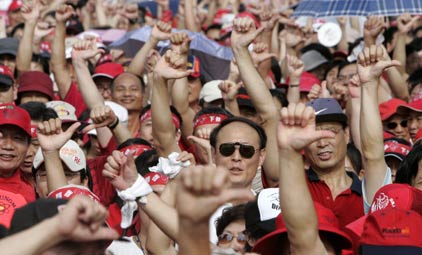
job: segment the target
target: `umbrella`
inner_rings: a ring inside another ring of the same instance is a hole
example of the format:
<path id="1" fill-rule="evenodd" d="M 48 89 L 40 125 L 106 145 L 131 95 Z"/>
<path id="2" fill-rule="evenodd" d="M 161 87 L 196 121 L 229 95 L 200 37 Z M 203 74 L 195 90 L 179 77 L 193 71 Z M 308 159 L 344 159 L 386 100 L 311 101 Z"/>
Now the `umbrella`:
<path id="1" fill-rule="evenodd" d="M 398 16 L 403 13 L 407 12 L 411 14 L 422 14 L 422 0 L 302 0 L 297 7 L 293 15 L 298 16 L 324 17 L 331 16 L 372 16 L 376 15 L 389 16 Z"/>
<path id="2" fill-rule="evenodd" d="M 220 45 L 214 41 L 209 39 L 201 33 L 198 33 L 185 30 L 173 30 L 173 32 L 179 32 L 183 31 L 187 33 L 191 39 L 190 48 L 190 53 L 197 57 L 200 61 L 200 67 L 201 75 L 205 81 L 220 79 L 227 79 L 229 71 L 230 62 L 233 56 L 231 49 Z M 110 48 L 116 48 L 121 49 L 125 52 L 125 56 L 133 58 L 139 50 L 149 38 L 152 28 L 148 26 L 145 26 L 141 28 L 127 33 L 120 39 L 109 45 Z M 168 48 L 170 47 L 170 42 L 168 41 L 160 41 L 158 45 L 158 50 L 162 53 Z"/>

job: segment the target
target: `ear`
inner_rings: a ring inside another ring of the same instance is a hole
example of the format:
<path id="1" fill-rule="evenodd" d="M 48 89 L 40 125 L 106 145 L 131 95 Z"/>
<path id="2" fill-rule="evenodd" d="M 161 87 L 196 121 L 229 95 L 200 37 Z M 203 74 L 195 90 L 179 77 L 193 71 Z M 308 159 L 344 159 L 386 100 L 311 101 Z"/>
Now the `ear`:
<path id="1" fill-rule="evenodd" d="M 261 149 L 259 152 L 259 166 L 262 166 L 264 163 L 266 156 L 266 149 L 264 148 L 265 149 Z"/>

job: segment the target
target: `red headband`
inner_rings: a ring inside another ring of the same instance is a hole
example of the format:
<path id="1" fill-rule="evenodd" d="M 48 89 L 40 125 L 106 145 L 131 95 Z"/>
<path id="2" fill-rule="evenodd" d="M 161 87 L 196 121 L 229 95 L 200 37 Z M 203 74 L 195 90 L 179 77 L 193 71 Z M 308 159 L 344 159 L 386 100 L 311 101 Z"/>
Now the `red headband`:
<path id="1" fill-rule="evenodd" d="M 35 125 L 31 125 L 31 137 L 33 138 L 37 138 L 37 126 Z"/>
<path id="2" fill-rule="evenodd" d="M 235 97 L 237 98 L 250 100 L 251 99 L 249 95 L 243 94 L 239 94 Z"/>
<path id="3" fill-rule="evenodd" d="M 128 152 L 132 152 L 134 157 L 138 157 L 140 155 L 144 152 L 148 150 L 152 150 L 152 148 L 150 146 L 141 144 L 134 144 L 127 146 L 121 149 L 120 151 L 126 155 Z"/>
<path id="4" fill-rule="evenodd" d="M 152 110 L 148 110 L 140 117 L 140 121 L 141 125 L 145 120 L 151 119 L 152 116 L 151 111 Z M 175 114 L 171 113 L 172 121 L 176 129 L 180 129 L 180 122 L 178 118 Z"/>
<path id="5" fill-rule="evenodd" d="M 148 183 L 150 186 L 159 185 L 166 185 L 168 181 L 168 177 L 166 175 L 159 173 L 152 172 L 145 175 L 144 178 Z"/>
<path id="6" fill-rule="evenodd" d="M 223 120 L 227 119 L 227 116 L 223 114 L 204 114 L 200 116 L 194 120 L 194 129 L 195 129 L 200 126 L 208 124 L 220 124 Z"/>

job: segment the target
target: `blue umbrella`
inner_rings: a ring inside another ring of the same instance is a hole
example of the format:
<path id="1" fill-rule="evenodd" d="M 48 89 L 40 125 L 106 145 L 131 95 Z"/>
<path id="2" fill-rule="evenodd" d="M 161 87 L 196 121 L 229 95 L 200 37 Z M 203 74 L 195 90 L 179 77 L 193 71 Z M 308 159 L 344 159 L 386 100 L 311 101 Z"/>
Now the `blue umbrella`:
<path id="1" fill-rule="evenodd" d="M 329 16 L 372 16 L 376 15 L 389 16 L 398 16 L 403 13 L 407 12 L 411 14 L 422 14 L 422 0 L 302 0 L 298 5 L 293 15 L 294 16 L 328 17 Z"/>

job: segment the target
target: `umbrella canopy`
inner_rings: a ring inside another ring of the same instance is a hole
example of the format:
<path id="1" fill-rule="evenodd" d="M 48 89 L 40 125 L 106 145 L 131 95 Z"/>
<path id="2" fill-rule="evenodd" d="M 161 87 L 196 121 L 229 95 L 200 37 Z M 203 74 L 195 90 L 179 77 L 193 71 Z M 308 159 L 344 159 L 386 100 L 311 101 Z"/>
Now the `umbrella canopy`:
<path id="1" fill-rule="evenodd" d="M 293 15 L 298 16 L 324 17 L 331 16 L 372 16 L 376 15 L 389 16 L 398 16 L 406 12 L 413 14 L 422 14 L 422 0 L 302 0 L 297 7 Z"/>
<path id="2" fill-rule="evenodd" d="M 201 63 L 200 66 L 201 75 L 206 82 L 212 80 L 223 80 L 227 79 L 229 72 L 230 62 L 233 56 L 231 49 L 220 45 L 214 41 L 209 39 L 201 33 L 197 33 L 185 30 L 173 30 L 173 32 L 186 32 L 192 40 L 190 44 L 190 53 L 197 57 Z M 124 50 L 126 58 L 127 57 L 133 58 L 141 47 L 142 47 L 149 38 L 152 28 L 148 26 L 145 26 L 141 28 L 127 33 L 120 39 L 109 45 L 110 48 L 116 48 Z M 158 44 L 158 50 L 162 55 L 166 49 L 170 47 L 170 41 L 160 41 Z"/>

